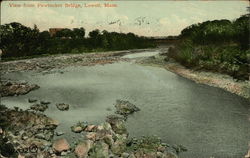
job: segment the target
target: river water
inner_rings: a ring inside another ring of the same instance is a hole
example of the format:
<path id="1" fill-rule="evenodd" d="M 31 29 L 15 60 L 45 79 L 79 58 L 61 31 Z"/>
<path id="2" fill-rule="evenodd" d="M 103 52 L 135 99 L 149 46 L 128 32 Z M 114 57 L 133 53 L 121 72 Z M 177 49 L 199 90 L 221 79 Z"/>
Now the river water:
<path id="1" fill-rule="evenodd" d="M 42 88 L 31 92 L 26 95 L 13 97 L 6 97 L 2 98 L 1 103 L 9 107 L 17 106 L 24 109 L 29 108 L 28 98 L 36 98 L 43 100 L 52 101 L 45 114 L 61 122 L 57 130 L 66 132 L 65 136 L 73 137 L 69 127 L 79 121 L 87 121 L 91 123 L 100 123 L 104 121 L 106 116 L 114 113 L 114 104 L 117 99 L 127 100 L 139 107 L 142 110 L 128 117 L 127 124 L 126 124 L 131 136 L 156 135 L 160 137 L 166 142 L 170 144 L 181 144 L 187 147 L 188 151 L 180 155 L 183 158 L 209 158 L 213 156 L 215 158 L 238 158 L 243 157 L 248 148 L 248 141 L 250 140 L 249 107 L 249 101 L 220 89 L 200 84 L 195 83 L 179 76 L 162 68 L 138 65 L 134 63 L 124 62 L 114 63 L 114 64 L 79 67 L 68 67 L 62 70 L 64 73 L 59 73 L 45 74 L 33 72 L 18 72 L 6 74 L 2 78 L 22 80 L 37 84 Z M 66 103 L 70 104 L 70 111 L 59 111 L 55 105 L 57 103 Z"/>

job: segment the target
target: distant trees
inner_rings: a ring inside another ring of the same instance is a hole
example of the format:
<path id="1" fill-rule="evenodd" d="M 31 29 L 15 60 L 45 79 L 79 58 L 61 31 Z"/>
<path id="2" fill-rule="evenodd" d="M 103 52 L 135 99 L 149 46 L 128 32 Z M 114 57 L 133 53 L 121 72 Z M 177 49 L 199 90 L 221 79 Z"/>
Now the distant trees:
<path id="1" fill-rule="evenodd" d="M 81 28 L 73 28 L 73 30 L 66 28 L 63 29 L 59 31 L 57 31 L 55 35 L 54 36 L 54 37 L 65 38 L 79 39 L 83 39 L 85 35 L 85 30 L 82 26 Z"/>
<path id="2" fill-rule="evenodd" d="M 249 15 L 244 15 L 234 21 L 225 20 L 221 20 L 207 21 L 205 22 L 192 25 L 182 30 L 181 35 L 182 38 L 188 38 L 197 44 L 208 45 L 206 44 L 221 43 L 225 43 L 236 42 L 240 44 L 242 49 L 246 49 L 248 48 L 249 38 L 249 32 L 250 28 L 249 21 Z"/>
<path id="3" fill-rule="evenodd" d="M 83 27 L 79 28 L 68 29 L 66 28 L 59 31 L 52 35 L 47 31 L 40 32 L 36 25 L 34 25 L 34 28 L 27 27 L 19 23 L 15 22 L 3 25 L 0 25 L 0 47 L 3 51 L 3 58 L 10 57 L 19 57 L 37 55 L 45 54 L 66 53 L 79 53 L 95 51 L 116 50 L 136 48 L 142 48 L 151 47 L 155 45 L 147 39 L 143 37 L 136 36 L 135 34 L 131 33 L 126 34 L 122 33 L 103 31 L 97 30 L 90 31 L 88 35 L 89 37 L 85 39 L 85 30 Z"/>
<path id="4" fill-rule="evenodd" d="M 73 31 L 72 36 L 73 34 L 72 38 L 79 39 L 83 39 L 85 36 L 85 30 L 82 26 L 81 28 L 74 28 Z"/>
<path id="5" fill-rule="evenodd" d="M 64 38 L 72 38 L 73 34 L 72 30 L 66 28 L 64 29 L 63 29 L 59 31 L 56 32 L 55 37 Z"/>

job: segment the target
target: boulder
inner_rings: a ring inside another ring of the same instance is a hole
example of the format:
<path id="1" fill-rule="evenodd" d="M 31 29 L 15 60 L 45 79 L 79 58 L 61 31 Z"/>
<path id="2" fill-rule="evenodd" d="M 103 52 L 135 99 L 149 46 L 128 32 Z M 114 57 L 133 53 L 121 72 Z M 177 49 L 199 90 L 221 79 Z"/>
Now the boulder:
<path id="1" fill-rule="evenodd" d="M 55 132 L 56 136 L 60 136 L 64 135 L 64 132 L 58 131 Z"/>
<path id="2" fill-rule="evenodd" d="M 89 153 L 89 157 L 102 158 L 108 158 L 109 156 L 109 146 L 105 143 L 101 141 L 98 141 L 98 143 L 97 141 L 91 149 Z"/>
<path id="3" fill-rule="evenodd" d="M 44 112 L 48 107 L 48 106 L 44 104 L 34 104 L 30 106 L 30 109 L 35 110 L 33 111 L 37 111 Z"/>
<path id="4" fill-rule="evenodd" d="M 31 103 L 37 102 L 37 99 L 35 98 L 30 98 L 29 97 L 28 102 Z"/>
<path id="5" fill-rule="evenodd" d="M 130 155 L 131 154 L 125 152 L 121 154 L 121 157 L 124 158 L 128 158 Z"/>
<path id="6" fill-rule="evenodd" d="M 9 81 L 1 81 L 1 95 L 2 97 L 6 96 L 23 95 L 28 93 L 33 90 L 40 88 L 39 86 L 34 84 L 32 85 L 30 85 L 26 83 L 20 83 Z"/>
<path id="7" fill-rule="evenodd" d="M 126 137 L 124 137 L 120 135 L 118 135 L 117 139 L 114 143 L 111 148 L 112 152 L 117 155 L 121 155 L 124 151 L 125 153 L 126 145 Z"/>
<path id="8" fill-rule="evenodd" d="M 77 133 L 79 133 L 83 131 L 83 128 L 80 126 L 72 126 L 71 128 L 72 132 Z"/>
<path id="9" fill-rule="evenodd" d="M 48 101 L 40 101 L 41 104 L 44 104 L 47 105 L 51 103 Z"/>
<path id="10" fill-rule="evenodd" d="M 117 100 L 115 105 L 116 111 L 116 113 L 121 115 L 126 116 L 135 112 L 139 111 L 140 109 L 133 104 L 128 101 L 121 100 Z"/>
<path id="11" fill-rule="evenodd" d="M 114 143 L 113 136 L 111 134 L 107 134 L 101 139 L 103 139 L 105 143 L 109 145 L 109 147 L 112 147 Z"/>
<path id="12" fill-rule="evenodd" d="M 97 128 L 97 126 L 95 125 L 88 125 L 85 129 L 86 132 L 92 132 L 96 130 Z"/>
<path id="13" fill-rule="evenodd" d="M 83 158 L 87 157 L 89 151 L 93 144 L 93 142 L 89 140 L 86 140 L 86 141 L 79 143 L 76 147 L 74 152 L 77 157 L 79 158 Z"/>
<path id="14" fill-rule="evenodd" d="M 109 123 L 111 126 L 113 131 L 118 134 L 126 134 L 128 133 L 124 123 L 124 118 L 120 117 L 116 115 L 109 115 L 108 117 L 107 115 L 106 122 Z"/>
<path id="15" fill-rule="evenodd" d="M 57 104 L 56 105 L 56 106 L 59 110 L 64 111 L 69 110 L 69 104 L 61 103 Z"/>
<path id="16" fill-rule="evenodd" d="M 96 133 L 94 132 L 90 132 L 86 134 L 86 137 L 87 139 L 95 141 L 96 139 Z"/>
<path id="17" fill-rule="evenodd" d="M 78 122 L 77 124 L 71 127 L 72 132 L 79 133 L 83 131 L 88 125 L 88 123 L 86 122 Z"/>
<path id="18" fill-rule="evenodd" d="M 68 151 L 70 148 L 70 146 L 68 142 L 65 138 L 62 138 L 55 140 L 52 146 L 53 150 L 57 153 L 60 153 L 64 151 Z"/>

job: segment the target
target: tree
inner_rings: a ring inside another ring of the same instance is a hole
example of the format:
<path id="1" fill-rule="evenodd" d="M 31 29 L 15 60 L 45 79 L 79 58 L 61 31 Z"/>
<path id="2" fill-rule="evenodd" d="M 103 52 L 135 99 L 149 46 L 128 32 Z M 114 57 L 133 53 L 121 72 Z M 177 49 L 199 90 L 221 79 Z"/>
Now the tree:
<path id="1" fill-rule="evenodd" d="M 40 42 L 38 40 L 39 30 L 35 29 L 32 29 L 28 27 L 24 26 L 19 23 L 15 22 L 12 23 L 3 25 L 1 25 L 0 30 L 0 47 L 3 51 L 3 56 L 25 56 L 31 54 L 32 49 Z"/>
<path id="2" fill-rule="evenodd" d="M 83 39 L 85 35 L 85 30 L 82 26 L 81 28 L 74 28 L 73 30 L 73 34 L 72 32 L 73 37 L 71 38 L 82 39 Z"/>
<path id="3" fill-rule="evenodd" d="M 94 48 L 101 47 L 101 45 L 102 41 L 100 32 L 97 28 L 96 30 L 94 30 L 90 32 L 89 31 L 90 42 L 92 43 L 90 43 Z"/>
<path id="4" fill-rule="evenodd" d="M 71 38 L 75 35 L 73 35 L 73 31 L 69 29 L 66 28 L 61 30 L 57 32 L 56 31 L 55 37 L 66 38 Z"/>
<path id="5" fill-rule="evenodd" d="M 89 33 L 89 37 L 95 39 L 100 35 L 100 31 L 97 29 L 94 30 L 90 32 Z"/>
<path id="6" fill-rule="evenodd" d="M 249 21 L 250 19 L 250 15 L 248 14 L 246 15 L 244 15 L 237 19 L 236 19 L 234 23 L 233 23 L 235 31 L 236 31 L 235 35 L 238 43 L 239 43 L 242 49 L 249 49 L 249 45 L 250 41 L 249 42 L 250 29 L 250 25 Z"/>

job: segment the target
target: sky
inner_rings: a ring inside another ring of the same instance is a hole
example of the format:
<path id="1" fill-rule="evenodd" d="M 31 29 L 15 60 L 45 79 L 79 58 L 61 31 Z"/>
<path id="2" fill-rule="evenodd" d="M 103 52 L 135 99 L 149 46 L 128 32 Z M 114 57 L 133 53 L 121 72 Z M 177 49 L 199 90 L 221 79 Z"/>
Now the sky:
<path id="1" fill-rule="evenodd" d="M 245 1 L 210 1 L 204 0 L 202 1 L 72 1 L 32 1 L 3 1 L 1 4 L 1 24 L 4 24 L 12 22 L 19 22 L 26 26 L 33 27 L 35 23 L 41 31 L 51 28 L 67 28 L 84 27 L 87 32 L 96 29 L 111 31 L 121 32 L 125 33 L 132 32 L 139 35 L 148 36 L 163 36 L 176 35 L 180 34 L 181 30 L 192 24 L 209 20 L 224 19 L 234 20 L 240 16 L 247 13 L 246 7 L 249 6 L 249 2 Z M 60 7 L 38 7 L 39 4 L 52 4 L 63 5 Z M 80 5 L 80 8 L 70 7 L 65 7 L 65 4 Z M 104 3 L 114 4 L 118 7 L 104 7 Z M 99 4 L 103 7 L 84 7 L 91 4 Z M 21 7 L 11 7 L 11 4 L 21 5 Z M 27 7 L 27 5 L 33 5 L 33 7 Z"/>

